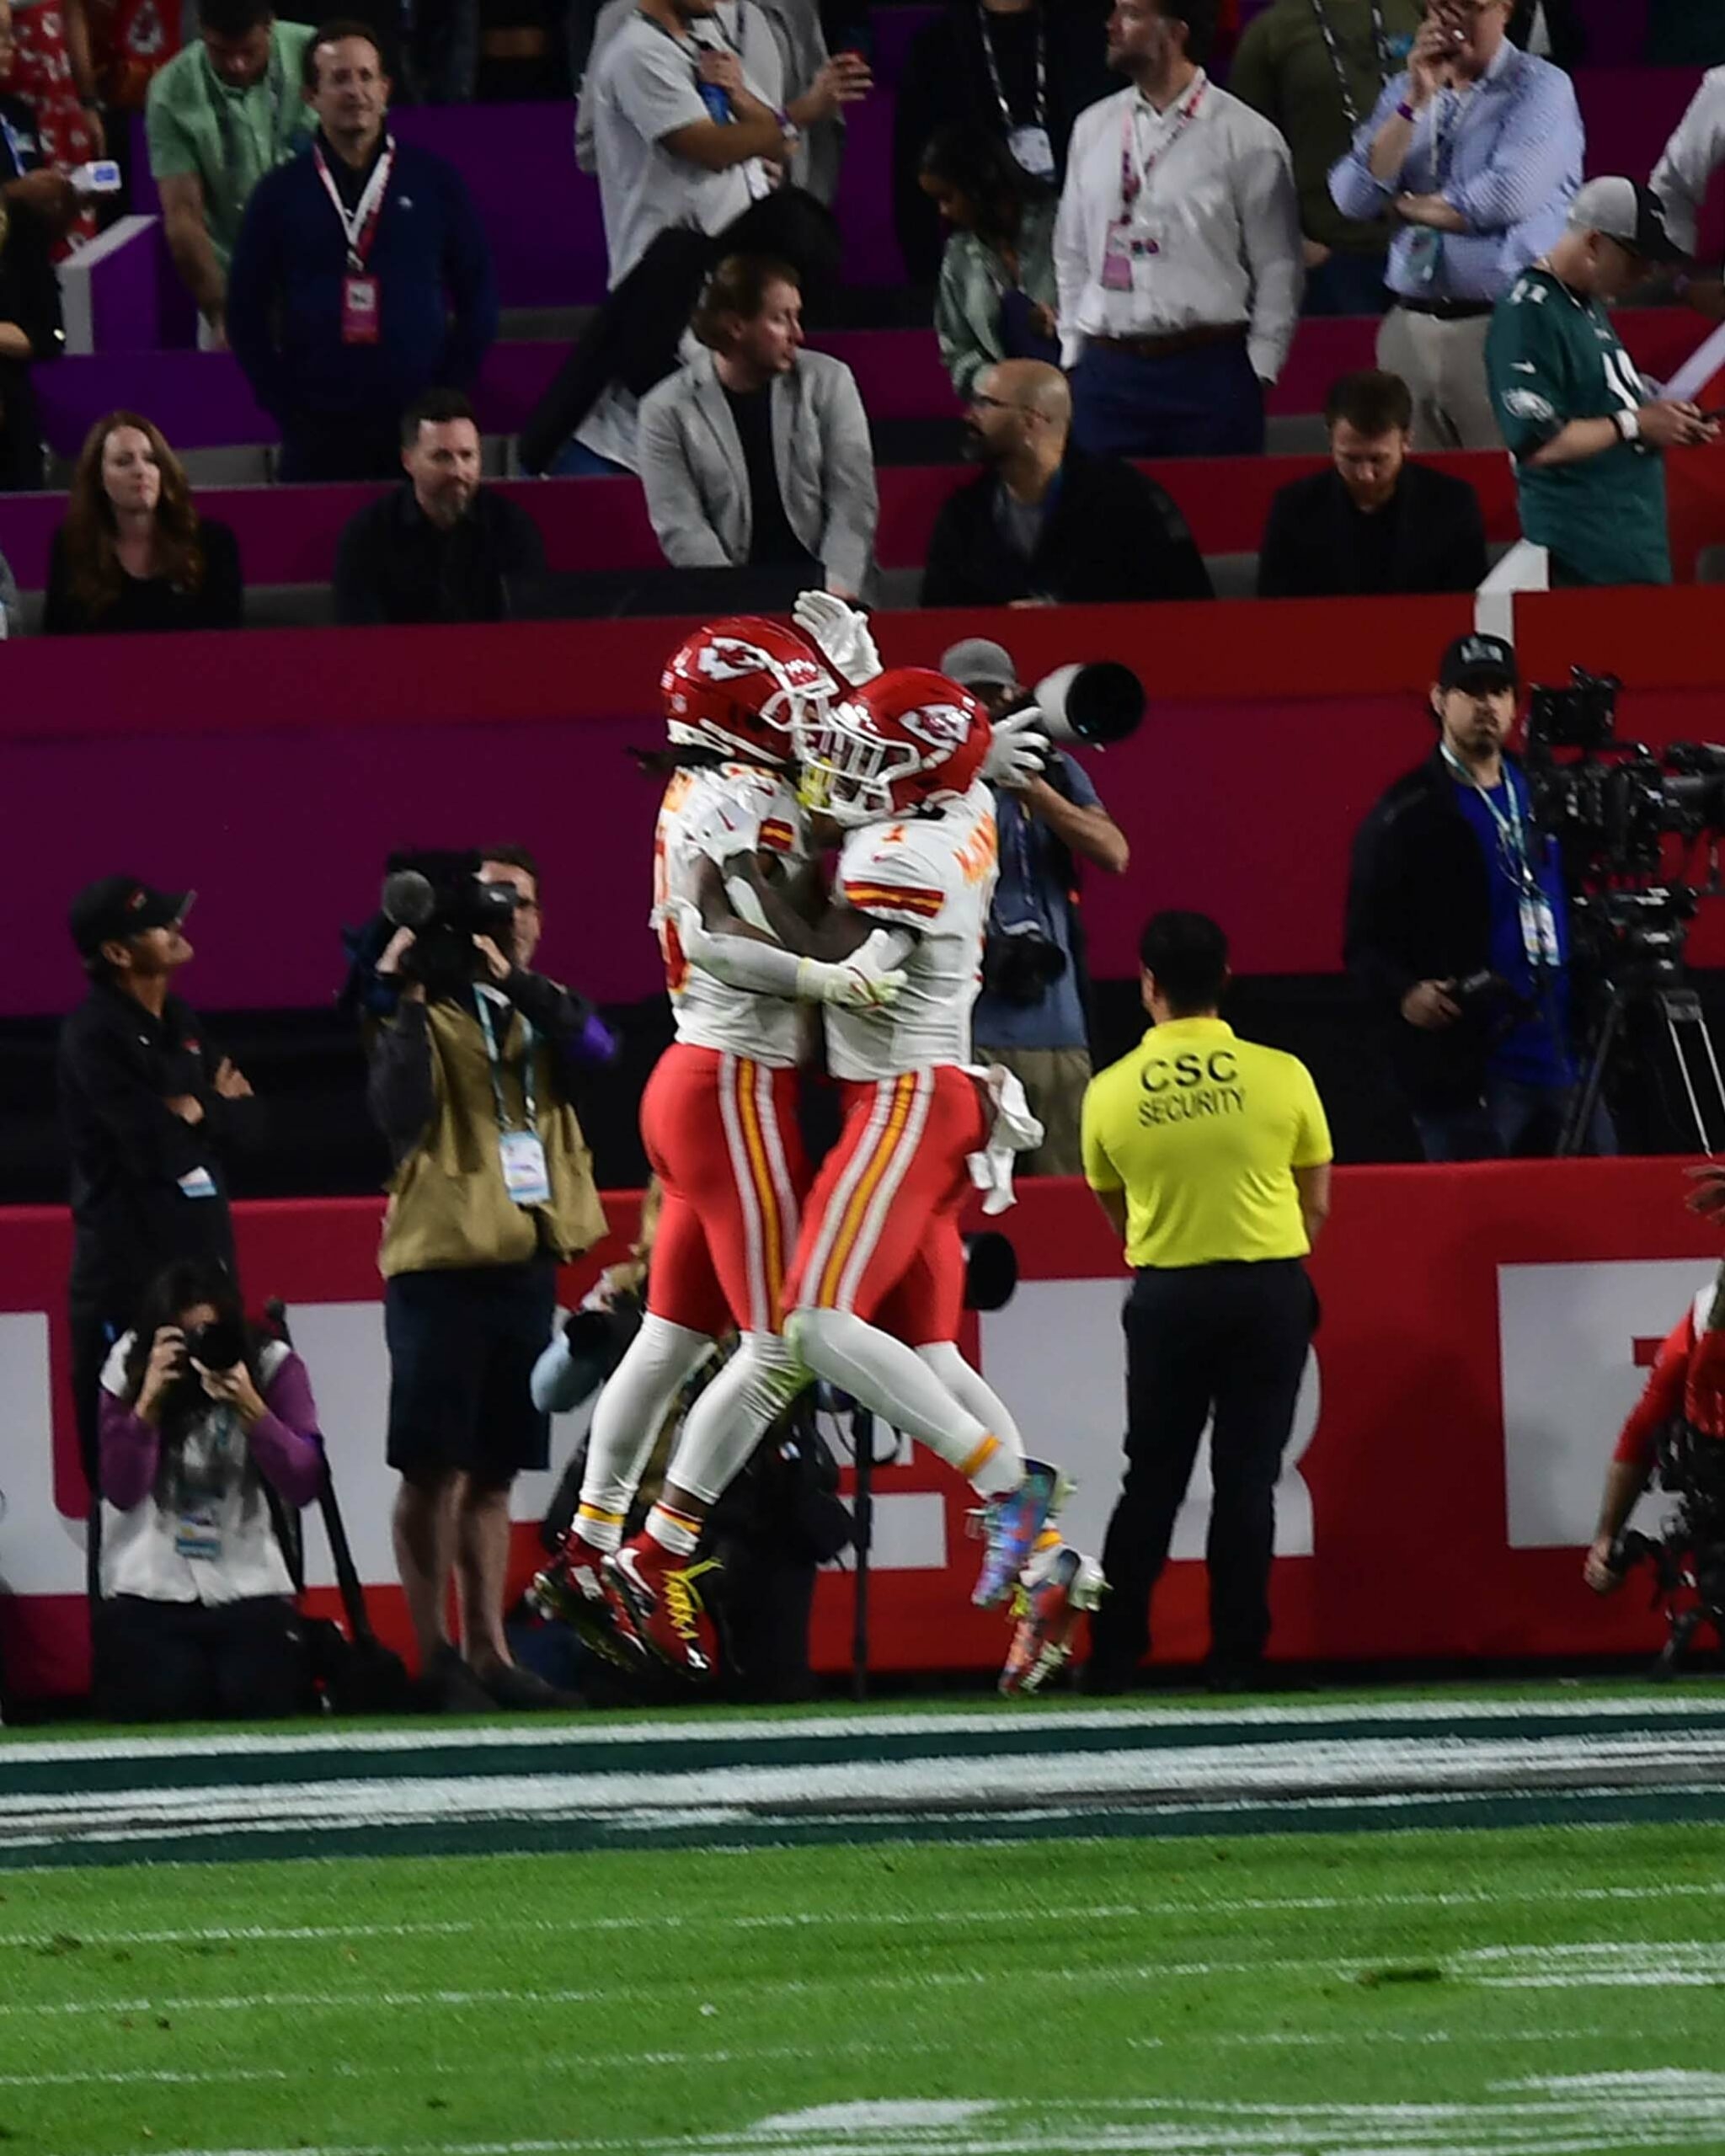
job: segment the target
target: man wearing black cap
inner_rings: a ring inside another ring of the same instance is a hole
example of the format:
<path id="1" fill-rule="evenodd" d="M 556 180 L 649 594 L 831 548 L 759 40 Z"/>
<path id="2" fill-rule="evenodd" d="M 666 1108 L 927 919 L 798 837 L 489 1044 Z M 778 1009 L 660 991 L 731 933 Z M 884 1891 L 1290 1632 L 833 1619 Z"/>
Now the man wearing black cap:
<path id="1" fill-rule="evenodd" d="M 1525 271 L 1496 310 L 1487 342 L 1487 366 L 1499 424 L 1515 462 L 1523 534 L 1548 551 L 1551 587 L 1670 583 L 1672 574 L 1667 527 L 1664 451 L 1712 442 L 1719 431 L 1693 403 L 1652 398 L 1611 325 L 1607 307 L 1659 269 L 1685 259 L 1666 233 L 1658 200 L 1648 189 L 1626 178 L 1589 180 L 1572 203 L 1567 228 L 1547 255 Z"/>
<path id="2" fill-rule="evenodd" d="M 1430 757 L 1390 787 L 1369 814 L 1355 840 L 1348 903 L 1345 957 L 1349 972 L 1389 1023 L 1391 1058 L 1428 1159 L 1445 1161 L 1551 1152 L 1568 1117 L 1578 1082 L 1570 1012 L 1568 907 L 1556 842 L 1535 823 L 1525 775 L 1504 745 L 1515 723 L 1519 680 L 1514 649 L 1503 639 L 1475 633 L 1455 640 L 1445 652 L 1429 696 L 1440 739 Z M 1584 1136 L 1583 1150 L 1603 1154 L 1616 1150 L 1609 1118 L 1601 1106 Z"/>
<path id="3" fill-rule="evenodd" d="M 75 1234 L 70 1294 L 74 1389 L 83 1462 L 93 1489 L 96 1476 L 98 1381 L 109 1345 L 131 1323 L 135 1305 L 154 1276 L 169 1262 L 197 1257 L 232 1269 L 235 1254 L 222 1155 L 232 1141 L 243 1143 L 253 1114 L 251 1086 L 231 1061 L 211 1050 L 197 1017 L 169 987 L 174 974 L 194 956 L 181 926 L 194 894 L 160 892 L 132 876 L 110 876 L 88 886 L 72 902 L 71 935 L 92 982 L 89 994 L 61 1028 L 56 1082 L 71 1158 L 71 1201 Z"/>

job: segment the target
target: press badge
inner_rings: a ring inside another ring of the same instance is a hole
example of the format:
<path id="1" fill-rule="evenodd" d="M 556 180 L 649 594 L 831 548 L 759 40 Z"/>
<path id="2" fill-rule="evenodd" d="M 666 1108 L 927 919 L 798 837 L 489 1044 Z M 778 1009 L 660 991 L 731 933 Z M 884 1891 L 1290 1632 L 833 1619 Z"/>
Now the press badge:
<path id="1" fill-rule="evenodd" d="M 195 1562 L 217 1562 L 222 1556 L 222 1536 L 213 1511 L 202 1510 L 183 1513 L 177 1519 L 174 1540 L 175 1555 L 184 1560 Z"/>
<path id="2" fill-rule="evenodd" d="M 1116 222 L 1108 228 L 1101 283 L 1103 291 L 1130 292 L 1134 288 L 1134 264 L 1136 260 L 1156 255 L 1160 251 L 1156 240 L 1123 222 Z"/>
<path id="3" fill-rule="evenodd" d="M 548 1203 L 552 1198 L 543 1144 L 536 1132 L 530 1130 L 510 1130 L 500 1134 L 499 1145 L 503 1177 L 510 1198 L 519 1206 L 531 1206 Z"/>
<path id="4" fill-rule="evenodd" d="M 1554 913 L 1549 899 L 1542 894 L 1537 896 L 1525 894 L 1519 899 L 1519 919 L 1525 954 L 1530 964 L 1553 968 L 1561 962 Z"/>
<path id="5" fill-rule="evenodd" d="M 1021 168 L 1033 178 L 1051 181 L 1055 174 L 1055 163 L 1050 138 L 1045 126 L 1032 124 L 1012 127 L 1007 137 L 1008 150 Z"/>
<path id="6" fill-rule="evenodd" d="M 213 1199 L 218 1195 L 217 1187 L 209 1171 L 201 1165 L 178 1178 L 178 1186 L 184 1196 L 194 1199 Z"/>
<path id="7" fill-rule="evenodd" d="M 376 277 L 350 275 L 344 279 L 341 327 L 342 340 L 346 344 L 371 344 L 379 342 L 379 284 Z"/>
<path id="8" fill-rule="evenodd" d="M 1442 234 L 1429 227 L 1423 227 L 1413 234 L 1407 256 L 1407 270 L 1421 285 L 1429 285 L 1436 280 L 1442 263 Z"/>

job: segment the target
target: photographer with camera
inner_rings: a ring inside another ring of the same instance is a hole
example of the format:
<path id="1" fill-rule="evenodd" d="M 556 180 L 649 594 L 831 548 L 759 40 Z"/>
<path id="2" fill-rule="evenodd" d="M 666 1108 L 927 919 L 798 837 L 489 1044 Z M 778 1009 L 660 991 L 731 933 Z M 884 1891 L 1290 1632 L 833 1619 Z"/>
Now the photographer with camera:
<path id="1" fill-rule="evenodd" d="M 1092 1069 L 1088 1043 L 1087 985 L 1076 891 L 1081 861 L 1118 876 L 1129 867 L 1130 847 L 1081 766 L 1055 748 L 1041 773 L 993 787 L 1001 862 L 985 944 L 982 990 L 972 1012 L 975 1054 L 984 1062 L 1001 1064 L 1017 1075 L 1045 1134 L 1039 1148 L 1016 1157 L 1017 1175 L 1080 1175 L 1079 1113 Z M 975 694 L 992 721 L 1025 705 L 1029 697 L 1005 648 L 980 638 L 965 639 L 945 652 L 938 670 Z"/>
<path id="2" fill-rule="evenodd" d="M 398 924 L 377 959 L 367 1006 L 396 1003 L 370 1038 L 369 1101 L 395 1160 L 381 1255 L 392 1377 L 387 1460 L 402 1477 L 393 1521 L 398 1564 L 419 1646 L 425 1702 L 447 1711 L 559 1705 L 553 1688 L 514 1665 L 503 1629 L 511 1485 L 517 1472 L 547 1465 L 549 1425 L 530 1396 L 532 1368 L 553 1328 L 557 1267 L 597 1242 L 606 1229 L 573 1097 L 579 1070 L 613 1054 L 612 1038 L 586 1003 L 531 969 L 542 924 L 537 862 L 523 848 L 497 847 L 477 854 L 398 857 L 385 887 L 385 918 Z M 451 1579 L 458 1593 L 462 1649 L 450 1642 L 446 1614 Z"/>
<path id="3" fill-rule="evenodd" d="M 288 1348 L 248 1328 L 229 1273 L 196 1262 L 170 1265 L 152 1281 L 133 1329 L 115 1343 L 101 1376 L 102 1597 L 95 1631 L 97 1694 L 102 1714 L 119 1721 L 188 1721 L 283 1716 L 306 1710 L 309 1676 L 294 1604 L 294 1585 L 274 1521 L 280 1507 L 302 1508 L 316 1497 L 323 1462 L 315 1405 L 303 1364 Z"/>
<path id="4" fill-rule="evenodd" d="M 1525 771 L 1504 747 L 1516 721 L 1519 677 L 1514 648 L 1503 639 L 1474 633 L 1455 640 L 1445 653 L 1429 699 L 1440 739 L 1430 756 L 1385 792 L 1355 837 L 1348 901 L 1345 958 L 1349 974 L 1391 1024 L 1391 1058 L 1428 1160 L 1453 1161 L 1553 1151 L 1574 1103 L 1578 1079 L 1571 1031 L 1569 905 L 1557 842 L 1537 825 Z M 1582 1150 L 1614 1154 L 1616 1139 L 1603 1103 L 1596 1104 Z"/>

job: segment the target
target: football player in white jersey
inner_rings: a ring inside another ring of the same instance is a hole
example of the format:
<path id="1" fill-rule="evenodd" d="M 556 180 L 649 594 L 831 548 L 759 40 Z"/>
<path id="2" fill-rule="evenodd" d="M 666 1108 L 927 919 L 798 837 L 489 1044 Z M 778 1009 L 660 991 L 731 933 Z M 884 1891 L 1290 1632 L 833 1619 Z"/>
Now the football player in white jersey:
<path id="1" fill-rule="evenodd" d="M 906 668 L 873 676 L 844 701 L 809 710 L 797 725 L 804 803 L 844 838 L 832 903 L 811 923 L 763 883 L 755 894 L 770 929 L 807 962 L 836 963 L 864 949 L 901 980 L 890 1002 L 827 1014 L 828 1058 L 846 1102 L 843 1130 L 810 1191 L 786 1289 L 788 1338 L 800 1362 L 948 1460 L 979 1492 L 988 1548 L 974 1599 L 987 1606 L 1016 1594 L 1018 1620 L 1002 1688 L 1035 1690 L 1065 1658 L 1078 1612 L 1094 1606 L 1103 1586 L 1099 1569 L 1051 1527 L 1066 1485 L 1052 1466 L 1026 1460 L 1010 1414 L 957 1350 L 965 1265 L 958 1220 L 972 1193 L 970 1158 L 988 1150 L 996 1119 L 987 1088 L 968 1066 L 984 934 L 998 863 L 991 798 L 981 779 L 991 728 L 976 699 L 939 675 Z M 683 911 L 687 958 L 734 982 L 763 985 L 759 945 L 696 921 Z M 686 1476 L 687 1435 L 671 1465 L 674 1479 Z"/>
<path id="2" fill-rule="evenodd" d="M 552 1573 L 639 1646 L 654 1647 L 697 1675 L 709 1674 L 711 1649 L 691 1570 L 700 1523 L 667 1500 L 649 1515 L 647 1570 L 610 1565 L 651 1447 L 677 1394 L 721 1336 L 740 1331 L 757 1394 L 772 1417 L 804 1381 L 782 1341 L 783 1282 L 809 1179 L 796 1118 L 798 1067 L 804 1054 L 803 1001 L 866 1000 L 891 993 L 894 984 L 865 953 L 830 965 L 773 952 L 782 974 L 777 995 L 744 991 L 691 968 L 680 944 L 676 909 L 722 906 L 726 863 L 747 855 L 793 867 L 805 859 L 803 817 L 787 766 L 794 752 L 793 723 L 835 700 L 841 688 L 819 654 L 791 629 L 747 616 L 714 623 L 687 639 L 667 662 L 660 681 L 670 739 L 678 756 L 660 808 L 654 841 L 653 927 L 660 938 L 676 1036 L 650 1076 L 640 1107 L 643 1143 L 664 1194 L 641 1328 L 596 1404 L 578 1513 Z M 554 1406 L 569 1356 L 558 1342 L 536 1371 L 536 1397 Z M 702 1485 L 692 1493 L 706 1506 L 719 1493 Z"/>

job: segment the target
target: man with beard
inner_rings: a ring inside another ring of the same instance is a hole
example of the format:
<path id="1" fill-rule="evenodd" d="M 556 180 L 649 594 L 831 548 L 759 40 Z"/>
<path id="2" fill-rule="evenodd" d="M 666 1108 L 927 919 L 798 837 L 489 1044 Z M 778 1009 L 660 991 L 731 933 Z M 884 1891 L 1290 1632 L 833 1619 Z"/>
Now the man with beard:
<path id="1" fill-rule="evenodd" d="M 987 467 L 983 476 L 959 490 L 943 507 L 932 536 L 921 594 L 924 606 L 1207 599 L 1214 595 L 1201 557 L 1179 510 L 1164 489 L 1123 460 L 1086 453 L 1071 446 L 1071 399 L 1065 379 L 1056 367 L 1039 362 L 1009 360 L 976 376 L 965 423 L 967 456 Z"/>
<path id="2" fill-rule="evenodd" d="M 513 500 L 481 488 L 481 439 L 471 403 L 457 391 L 430 390 L 409 408 L 403 419 L 402 461 L 407 483 L 358 513 L 343 531 L 334 579 L 337 619 L 344 626 L 495 622 L 505 616 L 504 579 L 544 574 L 543 541 L 531 515 Z"/>

